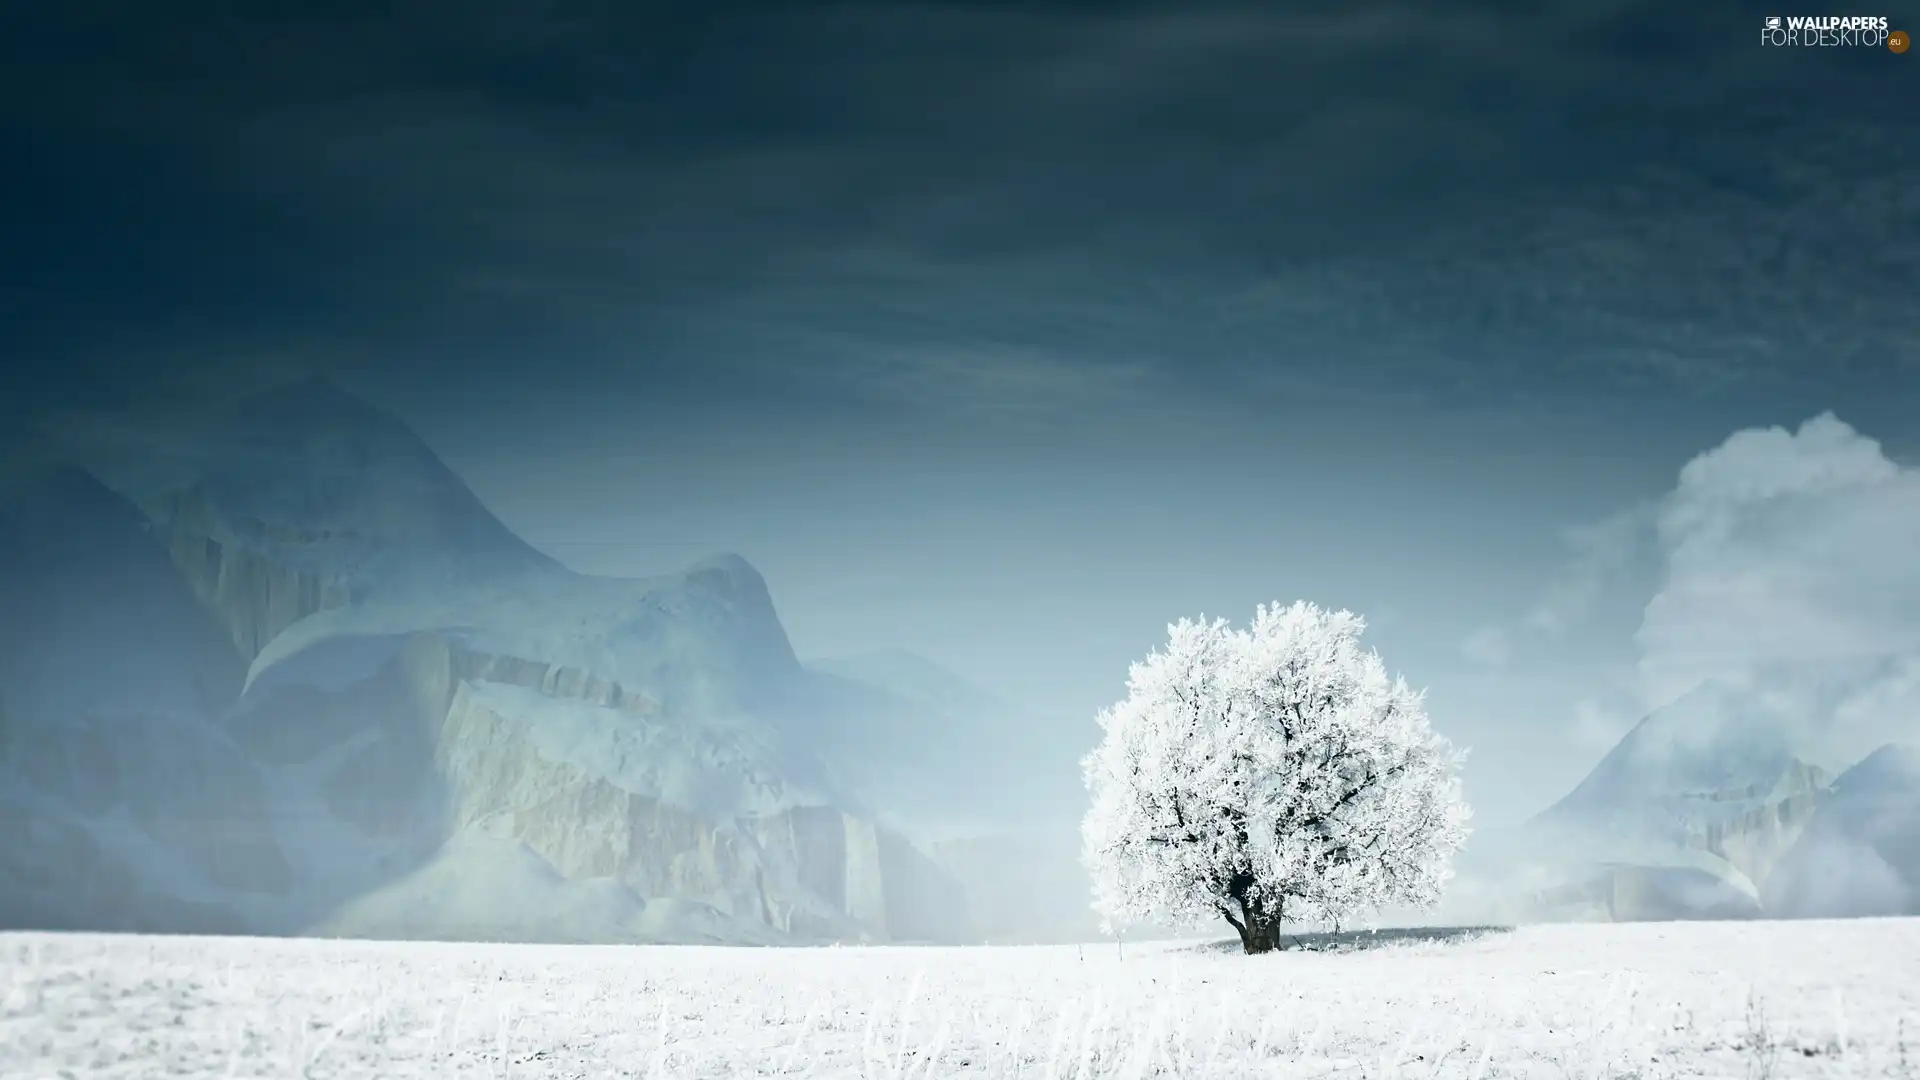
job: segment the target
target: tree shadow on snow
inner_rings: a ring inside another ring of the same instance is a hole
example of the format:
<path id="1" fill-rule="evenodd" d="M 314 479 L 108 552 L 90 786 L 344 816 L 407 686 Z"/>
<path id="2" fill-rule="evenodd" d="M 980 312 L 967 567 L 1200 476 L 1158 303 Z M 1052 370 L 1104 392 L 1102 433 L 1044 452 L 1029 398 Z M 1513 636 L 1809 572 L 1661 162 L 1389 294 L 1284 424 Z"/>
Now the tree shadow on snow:
<path id="1" fill-rule="evenodd" d="M 1283 935 L 1281 952 L 1357 952 L 1381 948 L 1419 944 L 1451 945 L 1468 943 L 1511 932 L 1512 927 L 1500 925 L 1393 928 L 1333 932 L 1329 931 Z M 1239 954 L 1243 952 L 1242 944 L 1234 938 L 1198 943 L 1186 951 Z"/>

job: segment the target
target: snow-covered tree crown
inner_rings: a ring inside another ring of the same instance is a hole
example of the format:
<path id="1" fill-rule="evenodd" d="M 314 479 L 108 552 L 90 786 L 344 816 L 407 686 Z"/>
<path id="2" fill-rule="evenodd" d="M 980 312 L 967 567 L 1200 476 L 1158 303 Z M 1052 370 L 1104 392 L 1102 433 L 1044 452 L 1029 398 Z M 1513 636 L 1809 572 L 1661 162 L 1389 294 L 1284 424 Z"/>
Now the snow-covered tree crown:
<path id="1" fill-rule="evenodd" d="M 1359 643 L 1365 622 L 1353 613 L 1299 604 L 1262 606 L 1244 631 L 1217 619 L 1173 623 L 1165 646 L 1131 668 L 1127 698 L 1099 714 L 1104 740 L 1082 763 L 1092 802 L 1083 824 L 1084 858 L 1095 880 L 1095 905 L 1110 929 L 1136 920 L 1188 922 L 1224 916 L 1246 937 L 1255 923 L 1277 929 L 1279 919 L 1338 919 L 1397 904 L 1431 905 L 1450 876 L 1451 857 L 1466 838 L 1469 814 L 1457 775 L 1464 755 L 1430 729 L 1422 694 L 1388 673 L 1379 656 Z"/>

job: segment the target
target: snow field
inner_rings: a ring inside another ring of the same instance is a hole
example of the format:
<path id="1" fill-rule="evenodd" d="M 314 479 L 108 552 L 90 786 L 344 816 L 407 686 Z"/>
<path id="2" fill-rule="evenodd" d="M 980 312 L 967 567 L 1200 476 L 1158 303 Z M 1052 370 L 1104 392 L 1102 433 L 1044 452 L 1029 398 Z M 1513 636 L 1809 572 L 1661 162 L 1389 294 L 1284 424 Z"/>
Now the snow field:
<path id="1" fill-rule="evenodd" d="M 955 1077 L 1085 1080 L 1114 1077 L 1740 1077 L 1920 1077 L 1920 919 L 1562 926 L 1384 942 L 1247 957 L 1226 949 L 1170 943 L 1049 947 L 769 949 L 518 945 L 21 934 L 0 935 L 0 1075 L 10 1078 L 303 1077 L 633 1077 L 637 1078 L 802 1077 L 914 1080 Z"/>

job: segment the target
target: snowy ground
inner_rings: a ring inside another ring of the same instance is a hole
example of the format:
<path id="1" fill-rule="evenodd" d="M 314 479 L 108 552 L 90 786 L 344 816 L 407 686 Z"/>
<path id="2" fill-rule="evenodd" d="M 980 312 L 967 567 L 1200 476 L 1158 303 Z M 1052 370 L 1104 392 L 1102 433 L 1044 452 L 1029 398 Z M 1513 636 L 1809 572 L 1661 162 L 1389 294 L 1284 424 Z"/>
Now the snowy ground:
<path id="1" fill-rule="evenodd" d="M 972 948 L 759 949 L 527 946 L 35 935 L 0 935 L 0 1075 L 16 1080 L 44 1077 L 858 1077 L 862 1078 L 1179 1076 L 1186 1077 L 1920 1077 L 1920 919 L 1840 922 L 1548 927 L 1252 958 L 1194 945 Z"/>

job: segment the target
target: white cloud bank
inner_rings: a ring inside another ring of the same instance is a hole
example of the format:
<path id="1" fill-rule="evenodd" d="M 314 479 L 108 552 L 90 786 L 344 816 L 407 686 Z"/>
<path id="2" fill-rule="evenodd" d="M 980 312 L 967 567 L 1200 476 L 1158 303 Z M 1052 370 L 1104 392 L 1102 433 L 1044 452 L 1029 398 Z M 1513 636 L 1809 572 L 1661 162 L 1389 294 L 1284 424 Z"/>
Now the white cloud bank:
<path id="1" fill-rule="evenodd" d="M 1684 466 L 1675 489 L 1662 501 L 1654 528 L 1663 567 L 1662 584 L 1645 609 L 1638 633 L 1640 691 L 1645 706 L 1657 706 L 1708 680 L 1743 689 L 1807 724 L 1816 750 L 1849 761 L 1890 740 L 1920 738 L 1920 470 L 1893 462 L 1874 441 L 1828 413 L 1807 421 L 1794 431 L 1779 427 L 1743 430 Z"/>

